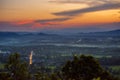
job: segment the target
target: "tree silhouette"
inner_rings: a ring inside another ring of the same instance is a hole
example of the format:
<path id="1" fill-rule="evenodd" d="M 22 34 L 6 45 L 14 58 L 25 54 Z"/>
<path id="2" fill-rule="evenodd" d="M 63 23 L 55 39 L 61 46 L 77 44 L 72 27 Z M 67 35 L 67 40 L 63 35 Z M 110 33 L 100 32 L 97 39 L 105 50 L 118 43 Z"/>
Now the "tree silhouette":
<path id="1" fill-rule="evenodd" d="M 20 55 L 17 53 L 13 53 L 15 54 L 12 54 L 9 56 L 7 64 L 6 63 L 5 67 L 8 71 L 8 72 L 12 78 L 14 80 L 28 80 L 28 79 L 30 75 L 29 76 L 28 66 L 26 62 L 22 62 L 20 58 Z"/>
<path id="2" fill-rule="evenodd" d="M 7 72 L 0 72 L 0 80 L 13 80 Z"/>
<path id="3" fill-rule="evenodd" d="M 74 55 L 74 59 L 72 61 L 68 61 L 64 66 L 62 69 L 63 77 L 64 75 L 65 80 L 91 80 L 95 79 L 108 80 L 113 80 L 110 74 L 102 68 L 97 60 L 96 60 L 91 56 L 87 56 L 81 55 L 80 58 L 79 58 L 75 56 Z"/>

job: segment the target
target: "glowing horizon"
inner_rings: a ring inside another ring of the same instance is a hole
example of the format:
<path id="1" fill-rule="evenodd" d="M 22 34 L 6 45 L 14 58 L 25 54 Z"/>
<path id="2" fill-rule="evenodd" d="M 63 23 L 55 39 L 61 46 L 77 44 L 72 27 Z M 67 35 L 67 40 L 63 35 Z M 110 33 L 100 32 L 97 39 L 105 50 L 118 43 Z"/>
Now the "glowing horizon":
<path id="1" fill-rule="evenodd" d="M 0 15 L 0 31 L 9 31 L 13 30 L 24 31 L 34 31 L 37 29 L 47 29 L 51 28 L 56 29 L 67 28 L 76 26 L 81 28 L 89 25 L 104 24 L 120 23 L 120 1 L 118 0 L 93 0 L 89 1 L 79 0 L 41 0 L 11 0 L 1 0 L 0 3 L 0 10 L 1 8 Z M 120 26 L 116 27 L 119 28 L 119 27 Z M 110 28 L 109 26 L 108 28 Z"/>

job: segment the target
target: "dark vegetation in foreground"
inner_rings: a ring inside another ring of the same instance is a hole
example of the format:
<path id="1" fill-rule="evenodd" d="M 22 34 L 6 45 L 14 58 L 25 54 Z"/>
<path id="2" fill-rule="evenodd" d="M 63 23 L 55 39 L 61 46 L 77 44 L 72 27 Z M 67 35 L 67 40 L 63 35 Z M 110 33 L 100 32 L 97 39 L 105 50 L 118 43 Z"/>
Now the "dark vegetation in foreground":
<path id="1" fill-rule="evenodd" d="M 25 61 L 21 60 L 21 58 L 19 54 L 17 53 L 15 53 L 10 55 L 7 62 L 4 67 L 4 70 L 0 71 L 0 80 L 119 80 L 119 79 L 110 74 L 110 73 L 103 68 L 102 67 L 96 59 L 91 56 L 80 55 L 82 56 L 79 57 L 75 56 L 74 55 L 73 60 L 67 61 L 63 66 L 60 71 L 51 73 L 47 73 L 40 70 L 38 70 L 32 71 L 36 68 L 35 67 L 26 63 Z"/>

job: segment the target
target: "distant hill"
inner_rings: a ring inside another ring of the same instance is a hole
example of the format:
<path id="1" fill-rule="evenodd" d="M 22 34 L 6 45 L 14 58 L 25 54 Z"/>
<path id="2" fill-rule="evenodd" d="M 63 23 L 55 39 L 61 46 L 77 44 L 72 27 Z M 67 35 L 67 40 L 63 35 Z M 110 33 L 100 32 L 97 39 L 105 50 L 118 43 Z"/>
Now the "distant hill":
<path id="1" fill-rule="evenodd" d="M 117 30 L 107 31 L 107 33 L 118 34 L 120 34 L 120 29 Z"/>
<path id="2" fill-rule="evenodd" d="M 20 36 L 18 33 L 14 32 L 0 32 L 0 37 L 15 37 Z"/>
<path id="3" fill-rule="evenodd" d="M 55 34 L 50 34 L 39 32 L 0 32 L 0 37 L 20 37 L 25 36 L 23 37 L 28 36 L 58 36 Z"/>
<path id="4" fill-rule="evenodd" d="M 120 34 L 120 30 L 110 30 L 112 31 L 108 31 L 98 32 L 89 32 L 92 33 L 98 33 L 96 34 L 100 33 L 113 34 Z"/>
<path id="5" fill-rule="evenodd" d="M 106 31 L 100 32 L 95 32 L 83 33 L 78 33 L 78 35 L 83 36 L 120 36 L 120 30 L 114 30 L 110 31 Z"/>
<path id="6" fill-rule="evenodd" d="M 59 36 L 61 35 L 55 34 L 44 33 L 40 32 L 41 33 L 37 33 L 37 35 L 42 36 Z"/>
<path id="7" fill-rule="evenodd" d="M 60 36 L 56 34 L 43 33 L 41 32 L 0 32 L 0 37 L 9 37 L 7 38 L 12 37 L 20 37 L 25 36 L 23 37 L 30 36 Z M 95 32 L 83 33 L 79 33 L 75 35 L 82 36 L 120 36 L 120 29 L 116 30 L 108 31 L 99 32 Z"/>

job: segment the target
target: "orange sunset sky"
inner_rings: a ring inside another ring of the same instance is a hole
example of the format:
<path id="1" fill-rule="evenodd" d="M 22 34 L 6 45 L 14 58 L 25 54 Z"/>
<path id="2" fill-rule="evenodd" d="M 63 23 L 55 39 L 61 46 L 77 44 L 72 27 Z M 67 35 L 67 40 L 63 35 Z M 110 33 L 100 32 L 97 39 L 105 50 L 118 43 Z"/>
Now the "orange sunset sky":
<path id="1" fill-rule="evenodd" d="M 120 29 L 120 0 L 0 0 L 0 31 L 38 31 L 47 29 L 47 30 L 51 29 L 55 29 L 74 28 L 78 28 L 82 30 L 82 28 L 90 29 L 92 27 L 93 30 L 94 28 L 94 27 L 99 29 L 100 28 L 108 30 L 111 29 Z"/>

